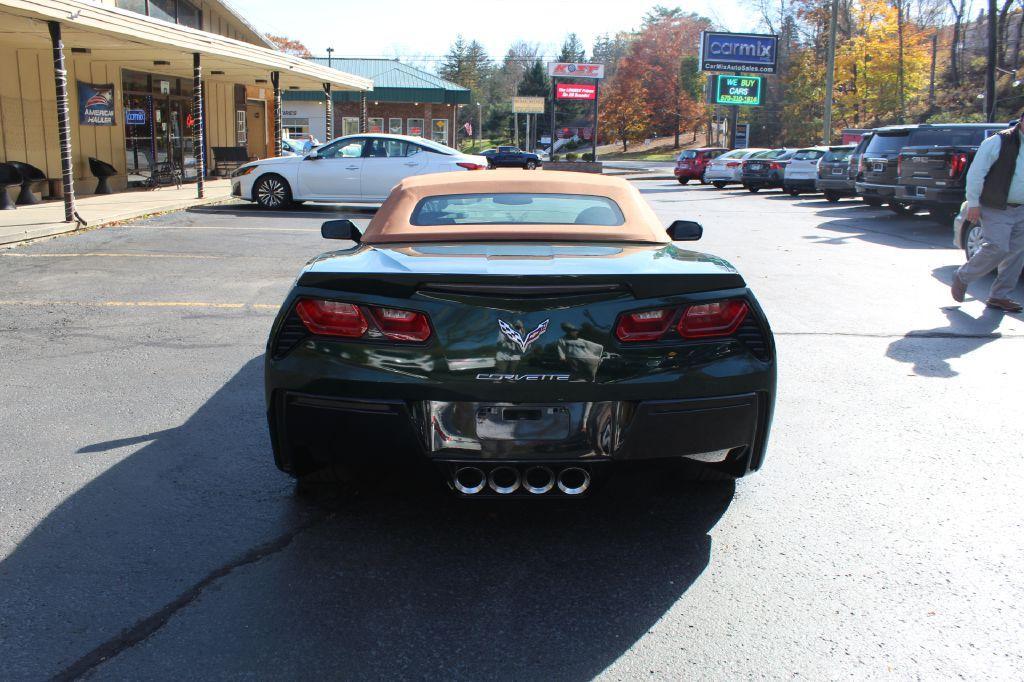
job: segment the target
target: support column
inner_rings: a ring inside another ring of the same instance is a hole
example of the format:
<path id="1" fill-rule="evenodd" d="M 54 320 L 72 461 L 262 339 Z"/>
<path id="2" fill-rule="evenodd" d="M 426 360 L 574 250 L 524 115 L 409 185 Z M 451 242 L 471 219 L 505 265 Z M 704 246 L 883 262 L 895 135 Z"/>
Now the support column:
<path id="1" fill-rule="evenodd" d="M 330 141 L 334 138 L 333 131 L 333 104 L 331 88 L 331 84 L 328 82 L 323 84 L 323 89 L 326 97 L 325 108 L 326 138 L 323 142 L 325 143 Z"/>
<path id="2" fill-rule="evenodd" d="M 64 58 L 61 26 L 59 22 L 50 21 L 48 26 L 51 39 L 55 81 L 58 132 L 65 215 L 64 222 L 73 222 L 77 217 L 73 178 L 73 161 L 69 115 L 67 84 L 67 72 Z"/>
<path id="3" fill-rule="evenodd" d="M 364 134 L 368 132 L 368 104 L 366 95 L 365 93 L 360 96 L 361 109 L 360 110 L 360 132 Z"/>
<path id="4" fill-rule="evenodd" d="M 282 102 L 280 84 L 280 74 L 277 70 L 270 73 L 273 88 L 274 110 L 274 156 L 279 157 L 283 155 Z"/>
<path id="5" fill-rule="evenodd" d="M 206 142 L 205 137 L 205 123 L 203 113 L 203 89 L 200 53 L 193 53 L 193 154 L 195 158 L 197 177 L 197 198 L 204 199 L 205 157 Z"/>

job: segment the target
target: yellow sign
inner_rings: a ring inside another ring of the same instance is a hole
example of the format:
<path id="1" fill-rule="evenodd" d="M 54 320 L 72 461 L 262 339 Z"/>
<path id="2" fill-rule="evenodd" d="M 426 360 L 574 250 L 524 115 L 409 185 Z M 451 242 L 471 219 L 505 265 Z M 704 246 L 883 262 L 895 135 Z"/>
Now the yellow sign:
<path id="1" fill-rule="evenodd" d="M 513 112 L 527 114 L 543 114 L 545 110 L 545 98 L 533 96 L 517 96 L 513 98 Z"/>

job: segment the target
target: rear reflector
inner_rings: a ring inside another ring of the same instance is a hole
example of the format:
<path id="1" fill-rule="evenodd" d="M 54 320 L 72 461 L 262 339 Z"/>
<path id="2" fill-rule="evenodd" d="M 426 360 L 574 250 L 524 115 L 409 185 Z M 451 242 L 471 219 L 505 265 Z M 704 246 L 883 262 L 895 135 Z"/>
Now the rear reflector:
<path id="1" fill-rule="evenodd" d="M 390 339 L 398 341 L 408 341 L 421 342 L 427 340 L 431 334 L 429 322 L 424 314 L 417 312 L 391 308 L 379 308 L 373 308 L 375 319 L 382 332 Z"/>
<path id="2" fill-rule="evenodd" d="M 307 329 L 313 334 L 351 338 L 358 338 L 363 336 L 368 328 L 368 323 L 358 306 L 349 303 L 312 299 L 301 299 L 296 305 L 296 311 Z"/>
<path id="3" fill-rule="evenodd" d="M 659 339 L 668 329 L 674 312 L 674 309 L 658 309 L 624 314 L 619 319 L 616 329 L 616 336 L 621 341 L 627 342 L 650 341 Z"/>
<path id="4" fill-rule="evenodd" d="M 749 310 L 748 304 L 742 300 L 729 300 L 691 306 L 686 309 L 677 326 L 677 330 L 683 338 L 701 338 L 730 335 L 741 325 Z"/>
<path id="5" fill-rule="evenodd" d="M 456 166 L 469 170 L 484 170 L 488 167 L 485 165 L 469 162 L 457 162 Z"/>

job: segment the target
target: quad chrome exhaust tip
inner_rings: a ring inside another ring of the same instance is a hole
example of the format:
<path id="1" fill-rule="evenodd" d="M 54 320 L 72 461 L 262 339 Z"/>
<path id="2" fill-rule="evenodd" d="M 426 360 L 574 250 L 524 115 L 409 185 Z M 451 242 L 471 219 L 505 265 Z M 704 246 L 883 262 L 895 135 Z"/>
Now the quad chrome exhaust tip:
<path id="1" fill-rule="evenodd" d="M 585 492 L 589 488 L 591 481 L 591 477 L 589 473 L 586 469 L 579 467 L 572 466 L 564 468 L 560 471 L 557 477 L 557 485 L 560 491 L 567 495 L 579 495 Z"/>
<path id="2" fill-rule="evenodd" d="M 517 490 L 521 484 L 521 477 L 519 471 L 515 467 L 509 466 L 497 466 L 491 470 L 487 478 L 488 485 L 494 492 L 503 495 L 511 494 Z"/>
<path id="3" fill-rule="evenodd" d="M 487 477 L 479 467 L 466 466 L 458 468 L 454 473 L 453 478 L 453 484 L 457 491 L 466 495 L 472 495 L 481 492 L 487 483 Z"/>
<path id="4" fill-rule="evenodd" d="M 546 466 L 533 466 L 526 469 L 523 476 L 523 488 L 532 494 L 538 495 L 547 493 L 553 489 L 556 482 L 556 478 L 552 470 Z"/>

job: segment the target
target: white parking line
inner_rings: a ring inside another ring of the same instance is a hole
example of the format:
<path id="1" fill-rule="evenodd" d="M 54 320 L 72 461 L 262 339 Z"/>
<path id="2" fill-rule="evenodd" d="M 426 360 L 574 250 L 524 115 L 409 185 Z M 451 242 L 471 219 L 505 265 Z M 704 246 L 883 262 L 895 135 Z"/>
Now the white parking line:
<path id="1" fill-rule="evenodd" d="M 27 258 L 59 258 L 82 257 L 116 257 L 139 258 L 175 258 L 198 259 L 224 259 L 224 256 L 185 254 L 126 253 L 87 252 L 77 253 L 38 253 L 0 252 L 0 256 L 4 257 Z"/>
<path id="2" fill-rule="evenodd" d="M 290 228 L 268 227 L 250 227 L 228 226 L 198 226 L 160 225 L 140 225 L 138 226 L 126 226 L 134 229 L 157 230 L 173 229 L 190 230 L 218 230 L 235 231 L 258 232 L 293 232 L 316 233 L 320 233 L 320 228 Z"/>

